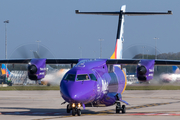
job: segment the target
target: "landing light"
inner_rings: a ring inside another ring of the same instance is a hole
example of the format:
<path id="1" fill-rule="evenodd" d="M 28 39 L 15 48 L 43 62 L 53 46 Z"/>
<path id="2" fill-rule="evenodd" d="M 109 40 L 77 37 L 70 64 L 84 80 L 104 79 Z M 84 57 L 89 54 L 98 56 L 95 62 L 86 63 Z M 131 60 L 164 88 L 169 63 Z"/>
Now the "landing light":
<path id="1" fill-rule="evenodd" d="M 74 104 L 73 102 L 72 107 L 75 107 L 75 103 Z"/>
<path id="2" fill-rule="evenodd" d="M 81 106 L 81 104 L 79 102 L 78 105 L 79 109 Z"/>

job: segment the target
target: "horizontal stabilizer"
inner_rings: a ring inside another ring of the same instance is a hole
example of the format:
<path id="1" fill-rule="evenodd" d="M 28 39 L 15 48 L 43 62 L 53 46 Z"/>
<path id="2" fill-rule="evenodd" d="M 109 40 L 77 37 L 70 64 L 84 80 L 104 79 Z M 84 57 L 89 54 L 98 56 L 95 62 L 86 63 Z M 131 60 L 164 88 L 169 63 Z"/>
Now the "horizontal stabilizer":
<path id="1" fill-rule="evenodd" d="M 81 12 L 78 10 L 74 11 L 77 13 L 75 14 L 88 14 L 103 15 L 118 15 L 122 14 L 123 15 L 134 16 L 149 15 L 161 15 L 172 14 L 172 11 L 164 12 L 122 12 L 124 11 L 116 12 Z"/>
<path id="2" fill-rule="evenodd" d="M 128 12 L 122 13 L 122 14 L 130 16 L 135 16 L 148 15 L 161 15 L 172 14 L 172 11 L 167 11 L 169 12 Z"/>

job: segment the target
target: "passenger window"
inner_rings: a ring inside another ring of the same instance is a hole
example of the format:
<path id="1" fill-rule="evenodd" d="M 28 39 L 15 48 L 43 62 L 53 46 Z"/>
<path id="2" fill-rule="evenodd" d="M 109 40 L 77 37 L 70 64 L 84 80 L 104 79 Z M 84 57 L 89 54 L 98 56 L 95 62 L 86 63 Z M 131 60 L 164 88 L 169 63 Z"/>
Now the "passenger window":
<path id="1" fill-rule="evenodd" d="M 92 80 L 97 81 L 97 80 L 94 74 L 89 74 L 89 75 L 91 79 Z"/>
<path id="2" fill-rule="evenodd" d="M 89 80 L 89 78 L 88 74 L 80 74 L 82 75 L 77 75 L 76 81 L 77 80 Z"/>

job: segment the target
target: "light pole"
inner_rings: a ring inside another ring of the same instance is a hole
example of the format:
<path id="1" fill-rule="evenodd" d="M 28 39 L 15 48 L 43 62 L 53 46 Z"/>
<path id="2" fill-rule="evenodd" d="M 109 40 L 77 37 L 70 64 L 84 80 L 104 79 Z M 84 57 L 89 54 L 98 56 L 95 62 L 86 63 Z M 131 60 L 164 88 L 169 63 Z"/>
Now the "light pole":
<path id="1" fill-rule="evenodd" d="M 148 58 L 148 54 L 149 50 L 147 50 L 147 60 Z"/>
<path id="2" fill-rule="evenodd" d="M 33 51 L 34 50 L 30 50 L 31 54 Z M 30 57 L 33 58 L 33 55 Z"/>
<path id="3" fill-rule="evenodd" d="M 157 59 L 157 39 L 160 39 L 156 37 L 152 39 L 155 39 L 155 59 Z M 155 68 L 155 71 L 157 71 L 157 65 Z"/>
<path id="4" fill-rule="evenodd" d="M 144 59 L 144 50 L 145 46 L 141 47 L 143 48 L 143 54 L 142 59 Z"/>
<path id="5" fill-rule="evenodd" d="M 7 21 L 4 21 L 5 25 L 5 59 L 7 59 L 7 30 L 6 23 L 9 23 L 9 20 L 5 20 Z M 7 63 L 6 66 L 6 75 L 5 82 L 7 82 Z"/>
<path id="6" fill-rule="evenodd" d="M 94 57 L 95 58 L 96 58 L 96 54 L 95 56 L 96 51 L 93 51 Z"/>
<path id="7" fill-rule="evenodd" d="M 102 56 L 102 41 L 104 41 L 104 39 L 99 39 L 100 43 L 100 59 Z"/>
<path id="8" fill-rule="evenodd" d="M 80 58 L 82 58 L 82 47 L 79 47 L 80 51 Z"/>
<path id="9" fill-rule="evenodd" d="M 152 39 L 155 39 L 155 59 L 157 59 L 157 39 L 160 39 L 156 37 Z"/>
<path id="10" fill-rule="evenodd" d="M 38 45 L 38 49 L 37 52 L 39 56 L 39 43 L 42 42 L 38 40 L 36 41 Z"/>

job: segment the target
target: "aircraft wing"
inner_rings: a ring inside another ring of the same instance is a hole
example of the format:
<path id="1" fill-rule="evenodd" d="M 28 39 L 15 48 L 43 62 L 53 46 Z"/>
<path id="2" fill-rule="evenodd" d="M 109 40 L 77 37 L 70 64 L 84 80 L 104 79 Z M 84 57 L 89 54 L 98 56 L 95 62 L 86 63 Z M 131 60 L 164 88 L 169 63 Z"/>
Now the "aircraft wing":
<path id="1" fill-rule="evenodd" d="M 32 60 L 30 59 L 7 59 L 3 60 L 0 60 L 0 64 L 27 64 Z"/>
<path id="2" fill-rule="evenodd" d="M 34 80 L 39 80 L 43 78 L 44 78 L 45 75 L 47 70 L 46 65 L 47 64 L 71 64 L 71 67 L 73 67 L 73 64 L 77 64 L 78 62 L 82 60 L 87 61 L 97 61 L 101 60 L 105 62 L 109 67 L 108 68 L 109 71 L 113 71 L 114 70 L 112 66 L 113 65 L 137 65 L 137 71 L 136 71 L 138 75 L 137 76 L 139 80 L 143 80 L 147 81 L 152 79 L 153 78 L 154 70 L 154 65 L 162 65 L 167 66 L 167 65 L 171 66 L 176 65 L 180 65 L 180 61 L 178 60 L 159 60 L 141 59 L 8 59 L 6 60 L 0 60 L 0 64 L 28 64 L 28 68 L 27 68 L 29 72 L 28 73 L 29 79 Z"/>
<path id="3" fill-rule="evenodd" d="M 46 64 L 74 64 L 78 63 L 79 59 L 46 59 Z M 33 59 L 9 59 L 5 60 L 0 60 L 0 64 L 4 64 L 2 63 L 7 64 L 27 64 Z"/>
<path id="4" fill-rule="evenodd" d="M 106 62 L 106 64 L 125 64 L 132 65 L 136 65 L 142 60 L 144 59 L 108 59 Z M 157 59 L 159 60 L 154 60 L 154 65 L 163 66 L 167 66 L 180 65 L 180 60 L 163 60 Z M 149 58 L 148 60 L 150 60 Z"/>
<path id="5" fill-rule="evenodd" d="M 125 64 L 132 65 L 136 65 L 143 59 L 107 59 L 106 62 L 106 64 Z M 78 63 L 80 59 L 46 59 L 46 64 L 74 64 Z M 9 59 L 5 60 L 0 60 L 0 64 L 4 64 L 2 63 L 6 64 L 8 63 L 9 64 L 27 64 L 33 59 Z M 154 60 L 154 65 L 164 65 L 162 66 L 166 65 L 167 66 L 180 65 L 180 60 L 163 60 L 157 59 L 159 60 Z M 149 58 L 148 60 L 150 60 Z"/>
<path id="6" fill-rule="evenodd" d="M 79 62 L 79 59 L 46 59 L 46 64 L 75 64 Z"/>

